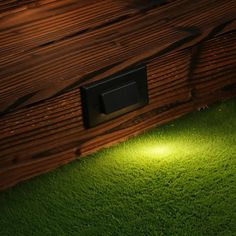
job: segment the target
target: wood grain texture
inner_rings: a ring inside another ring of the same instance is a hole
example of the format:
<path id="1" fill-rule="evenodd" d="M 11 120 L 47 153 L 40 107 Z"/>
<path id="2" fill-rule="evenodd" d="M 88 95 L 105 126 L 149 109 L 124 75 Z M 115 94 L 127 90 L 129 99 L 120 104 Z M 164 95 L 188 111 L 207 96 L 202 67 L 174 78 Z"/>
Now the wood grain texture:
<path id="1" fill-rule="evenodd" d="M 178 52 L 165 55 L 157 59 L 152 60 L 147 66 L 148 72 L 148 81 L 150 104 L 142 109 L 137 110 L 111 121 L 88 130 L 84 129 L 82 119 L 82 114 L 79 89 L 70 92 L 29 108 L 25 108 L 13 113 L 10 113 L 1 119 L 0 160 L 0 188 L 5 188 L 6 186 L 13 185 L 19 181 L 53 169 L 76 158 L 76 156 L 83 156 L 144 131 L 150 128 L 181 116 L 206 104 L 233 96 L 236 92 L 235 83 L 235 56 L 236 52 L 235 47 L 235 40 L 236 34 L 235 32 L 209 40 L 205 43 L 202 49 L 202 53 L 196 67 L 191 82 L 188 77 L 190 64 L 194 49 L 190 48 Z M 233 85 L 224 92 L 224 88 L 228 85 Z M 193 99 L 192 90 L 195 89 L 195 96 Z"/>
<path id="2" fill-rule="evenodd" d="M 235 22 L 236 10 L 236 1 L 226 0 L 223 5 L 221 1 L 202 1 L 177 1 L 160 7 L 154 8 L 144 13 L 137 14 L 123 19 L 117 12 L 127 13 L 138 11 L 128 7 L 129 1 L 100 1 L 95 3 L 94 7 L 86 6 L 78 9 L 82 12 L 75 12 L 76 16 L 70 15 L 74 12 L 70 9 L 59 15 L 58 21 L 54 18 L 46 18 L 48 22 L 33 21 L 33 25 L 25 22 L 23 30 L 21 24 L 10 28 L 10 32 L 2 26 L 2 38 L 0 46 L 2 50 L 0 60 L 0 85 L 1 89 L 0 98 L 0 112 L 6 113 L 44 100 L 59 94 L 65 93 L 81 85 L 85 82 L 96 80 L 120 71 L 126 68 L 167 52 L 186 47 L 198 43 L 214 31 L 218 34 L 223 33 L 225 27 Z M 95 10 L 103 13 L 109 11 L 110 16 L 97 15 L 100 21 L 92 16 L 99 14 Z M 111 24 L 106 25 L 108 18 Z M 98 75 L 94 71 L 103 72 Z M 119 18 L 111 19 L 115 15 Z M 35 23 L 39 22 L 40 26 Z"/>
<path id="3" fill-rule="evenodd" d="M 236 95 L 236 19 L 236 1 L 190 1 L 186 0 L 166 1 L 131 1 L 123 0 L 115 1 L 107 0 L 93 1 L 72 0 L 66 1 L 50 0 L 30 1 L 9 1 L 0 4 L 0 162 L 0 190 L 37 175 L 54 169 L 59 166 L 140 133 L 151 128 L 177 118 L 189 112 L 216 101 L 227 99 Z M 147 64 L 149 99 L 149 105 L 91 129 L 85 129 L 83 125 L 80 91 L 81 85 L 113 75 L 125 69 Z"/>

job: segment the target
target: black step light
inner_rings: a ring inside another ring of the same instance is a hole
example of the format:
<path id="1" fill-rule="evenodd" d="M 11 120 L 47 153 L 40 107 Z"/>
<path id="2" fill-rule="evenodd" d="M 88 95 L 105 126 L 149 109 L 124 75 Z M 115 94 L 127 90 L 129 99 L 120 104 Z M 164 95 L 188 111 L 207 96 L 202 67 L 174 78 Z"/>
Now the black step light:
<path id="1" fill-rule="evenodd" d="M 85 127 L 89 128 L 112 119 L 139 108 L 149 103 L 148 102 L 147 73 L 146 66 L 143 66 L 120 74 L 113 77 L 111 77 L 91 83 L 81 87 L 82 104 L 83 112 L 83 116 Z"/>

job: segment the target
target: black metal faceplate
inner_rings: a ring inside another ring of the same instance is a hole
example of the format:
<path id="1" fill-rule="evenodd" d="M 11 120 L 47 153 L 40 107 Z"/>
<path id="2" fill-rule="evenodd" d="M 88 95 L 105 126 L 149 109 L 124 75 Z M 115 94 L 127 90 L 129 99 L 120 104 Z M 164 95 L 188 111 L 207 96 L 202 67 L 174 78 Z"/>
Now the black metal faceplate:
<path id="1" fill-rule="evenodd" d="M 81 87 L 82 104 L 84 124 L 86 128 L 94 127 L 99 124 L 115 118 L 124 114 L 142 107 L 148 103 L 147 73 L 145 65 L 143 66 L 123 73 L 116 76 L 107 78 Z"/>

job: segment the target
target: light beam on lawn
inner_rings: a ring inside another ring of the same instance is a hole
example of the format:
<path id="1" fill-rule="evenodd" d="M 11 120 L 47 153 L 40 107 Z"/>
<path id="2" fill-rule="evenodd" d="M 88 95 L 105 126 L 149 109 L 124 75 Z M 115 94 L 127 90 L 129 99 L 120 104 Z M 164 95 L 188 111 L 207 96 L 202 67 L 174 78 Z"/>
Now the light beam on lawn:
<path id="1" fill-rule="evenodd" d="M 172 154 L 173 148 L 172 150 L 171 146 L 165 145 L 161 144 L 163 145 L 154 144 L 152 145 L 145 145 L 145 146 L 140 149 L 142 150 L 140 150 L 143 154 L 148 155 L 155 157 L 164 157 L 169 155 Z"/>

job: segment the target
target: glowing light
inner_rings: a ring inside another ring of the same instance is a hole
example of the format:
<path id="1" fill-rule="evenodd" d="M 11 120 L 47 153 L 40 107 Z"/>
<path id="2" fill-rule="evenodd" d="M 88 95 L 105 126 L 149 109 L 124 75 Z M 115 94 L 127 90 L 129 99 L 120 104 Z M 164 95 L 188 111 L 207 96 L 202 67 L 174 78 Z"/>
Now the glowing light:
<path id="1" fill-rule="evenodd" d="M 161 139 L 157 140 L 151 137 L 144 140 L 137 140 L 137 139 L 132 142 L 130 140 L 129 144 L 125 143 L 122 144 L 118 147 L 113 150 L 113 154 L 119 156 L 123 161 L 132 160 L 132 162 L 138 164 L 143 165 L 147 164 L 148 165 L 156 163 L 156 164 L 160 164 L 160 161 L 168 162 L 177 161 L 181 158 L 183 161 L 183 157 L 187 157 L 188 155 L 192 155 L 196 153 L 200 150 L 198 145 L 193 142 L 187 138 L 182 137 L 177 140 L 169 139 Z"/>
<path id="2" fill-rule="evenodd" d="M 147 154 L 151 156 L 167 156 L 171 154 L 172 152 L 171 147 L 166 145 L 165 146 L 163 145 L 149 145 L 151 146 L 144 147 L 142 151 L 145 154 Z"/>

